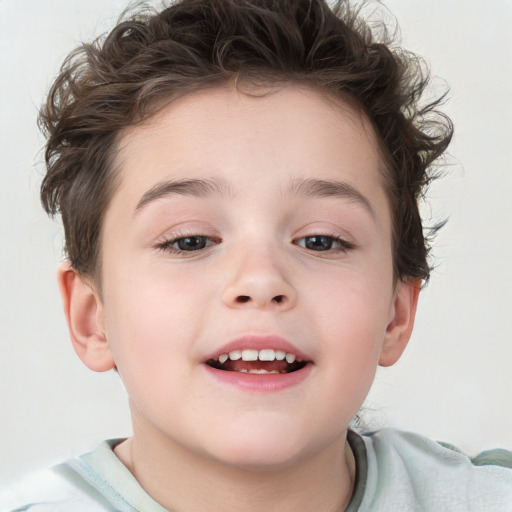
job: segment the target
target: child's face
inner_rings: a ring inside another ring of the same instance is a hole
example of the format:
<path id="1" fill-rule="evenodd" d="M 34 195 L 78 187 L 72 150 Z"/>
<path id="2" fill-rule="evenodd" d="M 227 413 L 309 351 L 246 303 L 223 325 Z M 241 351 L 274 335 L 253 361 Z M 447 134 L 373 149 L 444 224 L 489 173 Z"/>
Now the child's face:
<path id="1" fill-rule="evenodd" d="M 379 362 L 390 365 L 398 358 L 410 334 L 416 297 L 414 286 L 394 283 L 393 272 L 390 211 L 382 182 L 376 139 L 367 120 L 337 99 L 336 103 L 309 89 L 291 86 L 262 98 L 247 97 L 227 87 L 188 95 L 169 105 L 148 123 L 127 130 L 122 138 L 117 162 L 121 180 L 105 216 L 102 238 L 102 295 L 96 320 L 105 336 L 131 400 L 135 435 L 227 463 L 251 468 L 285 465 L 323 451 L 342 441 L 347 427 L 365 399 Z M 230 371 L 211 367 L 206 361 L 234 351 L 272 349 L 293 354 L 308 364 L 292 373 L 264 373 L 287 368 L 285 362 L 225 362 Z"/>

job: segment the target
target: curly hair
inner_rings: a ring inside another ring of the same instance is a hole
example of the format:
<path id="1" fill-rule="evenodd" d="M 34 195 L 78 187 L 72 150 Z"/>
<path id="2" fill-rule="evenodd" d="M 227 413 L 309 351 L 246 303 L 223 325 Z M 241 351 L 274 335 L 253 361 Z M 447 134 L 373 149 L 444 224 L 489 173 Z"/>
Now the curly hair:
<path id="1" fill-rule="evenodd" d="M 400 279 L 420 278 L 427 282 L 431 270 L 428 259 L 430 240 L 422 223 L 418 204 L 435 173 L 433 164 L 448 146 L 453 132 L 451 120 L 437 110 L 444 97 L 422 105 L 422 99 L 430 79 L 423 61 L 415 55 L 393 45 L 386 37 L 380 41 L 348 1 L 340 0 L 331 8 L 324 0 L 178 0 L 160 12 L 144 11 L 121 21 L 108 35 L 76 49 L 65 61 L 40 112 L 40 125 L 47 138 L 45 156 L 47 171 L 41 186 L 41 197 L 44 208 L 51 215 L 61 213 L 65 231 L 65 249 L 73 267 L 81 274 L 96 277 L 100 258 L 100 236 L 103 217 L 115 188 L 117 174 L 114 163 L 119 136 L 123 129 L 151 117 L 162 104 L 193 91 L 228 83 L 258 85 L 300 83 L 346 98 L 363 111 L 374 127 L 386 164 L 384 180 L 392 214 L 394 271 Z"/>

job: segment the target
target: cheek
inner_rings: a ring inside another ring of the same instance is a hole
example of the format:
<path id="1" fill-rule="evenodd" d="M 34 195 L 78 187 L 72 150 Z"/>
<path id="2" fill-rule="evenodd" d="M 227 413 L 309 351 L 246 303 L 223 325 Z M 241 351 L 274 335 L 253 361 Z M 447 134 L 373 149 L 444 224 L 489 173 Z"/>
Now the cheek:
<path id="1" fill-rule="evenodd" d="M 360 404 L 366 395 L 373 381 L 383 341 L 390 318 L 392 303 L 392 287 L 388 279 L 382 280 L 377 272 L 369 271 L 362 273 L 355 270 L 340 275 L 338 280 L 325 280 L 318 289 L 316 309 L 312 302 L 307 308 L 317 312 L 314 318 L 314 335 L 323 340 L 324 346 L 319 364 L 325 368 L 330 382 L 326 387 L 334 396 L 342 390 L 351 392 L 346 394 L 354 404 Z M 354 414 L 360 405 L 355 405 Z"/>
<path id="2" fill-rule="evenodd" d="M 108 288 L 106 292 L 105 303 L 108 337 L 118 369 L 128 389 L 131 375 L 145 374 L 145 381 L 163 373 L 182 372 L 184 368 L 178 362 L 190 357 L 194 341 L 198 335 L 200 310 L 197 306 L 205 301 L 199 296 L 205 289 L 194 285 L 190 279 L 160 275 L 156 278 L 140 272 L 134 277 L 116 281 L 112 279 L 110 289 L 117 290 L 115 294 L 108 295 Z"/>
<path id="3" fill-rule="evenodd" d="M 329 330 L 328 340 L 344 334 L 352 333 L 354 343 L 357 339 L 366 340 L 379 334 L 383 335 L 388 322 L 393 295 L 393 283 L 391 269 L 391 258 L 387 258 L 383 250 L 381 258 L 376 258 L 374 262 L 369 258 L 340 268 L 335 272 L 305 274 L 301 279 L 310 281 L 306 288 L 309 292 L 304 295 L 306 300 L 310 302 L 308 309 L 317 312 L 318 321 L 320 325 Z"/>

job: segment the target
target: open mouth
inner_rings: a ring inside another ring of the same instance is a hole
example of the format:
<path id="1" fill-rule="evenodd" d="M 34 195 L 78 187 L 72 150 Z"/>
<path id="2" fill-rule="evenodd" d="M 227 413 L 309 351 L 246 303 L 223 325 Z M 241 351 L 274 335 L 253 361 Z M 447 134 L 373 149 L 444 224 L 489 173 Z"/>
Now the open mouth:
<path id="1" fill-rule="evenodd" d="M 243 350 L 235 350 L 220 355 L 216 358 L 209 359 L 206 364 L 211 367 L 218 370 L 244 373 L 265 375 L 270 374 L 286 374 L 295 372 L 305 367 L 308 362 L 298 359 L 295 354 L 286 352 L 281 350 L 267 349 L 258 350 L 254 349 L 247 349 Z"/>

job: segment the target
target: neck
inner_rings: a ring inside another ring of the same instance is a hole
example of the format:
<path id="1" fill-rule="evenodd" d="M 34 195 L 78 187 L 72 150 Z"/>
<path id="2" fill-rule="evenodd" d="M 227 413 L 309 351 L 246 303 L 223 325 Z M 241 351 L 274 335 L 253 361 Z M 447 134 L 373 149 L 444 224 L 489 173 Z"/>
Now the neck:
<path id="1" fill-rule="evenodd" d="M 134 427 L 134 436 L 116 447 L 115 453 L 128 468 L 148 494 L 166 509 L 181 512 L 219 512 L 254 512 L 264 510 L 268 512 L 294 512 L 298 510 L 305 512 L 343 512 L 349 504 L 355 481 L 355 464 L 352 453 L 346 441 L 346 432 L 319 452 L 276 469 L 242 469 L 225 464 L 193 452 L 159 435 L 147 435 Z"/>

